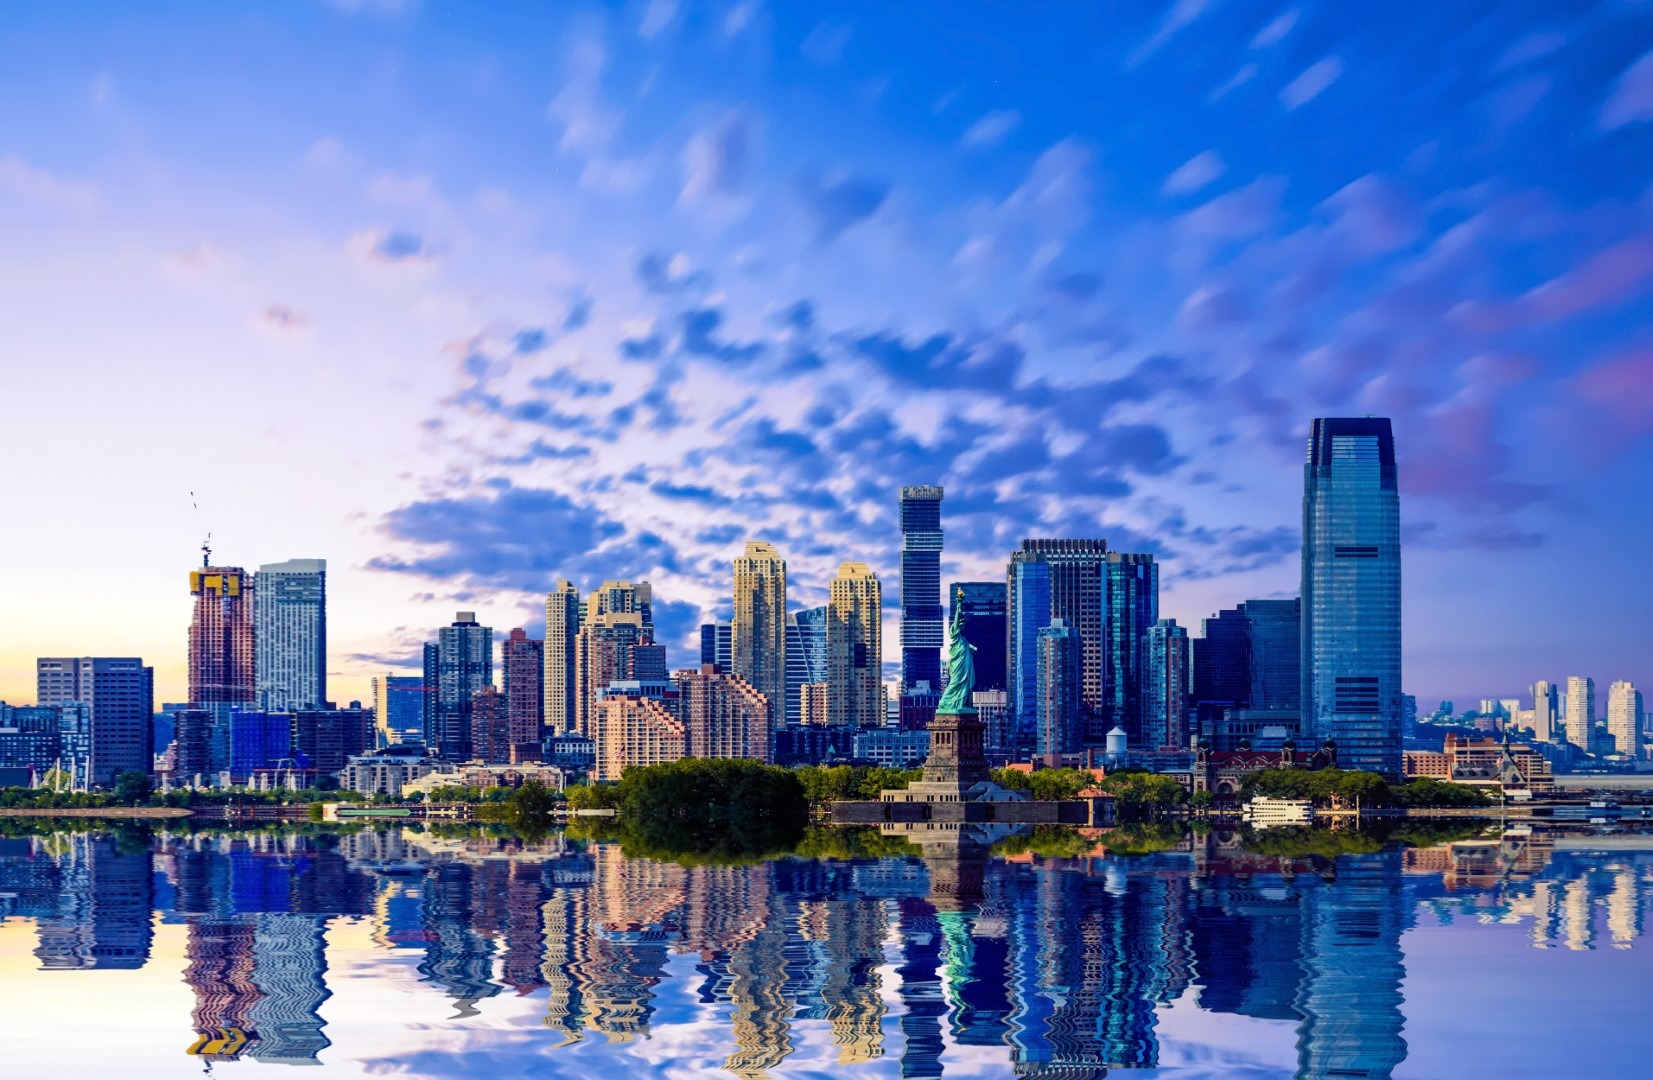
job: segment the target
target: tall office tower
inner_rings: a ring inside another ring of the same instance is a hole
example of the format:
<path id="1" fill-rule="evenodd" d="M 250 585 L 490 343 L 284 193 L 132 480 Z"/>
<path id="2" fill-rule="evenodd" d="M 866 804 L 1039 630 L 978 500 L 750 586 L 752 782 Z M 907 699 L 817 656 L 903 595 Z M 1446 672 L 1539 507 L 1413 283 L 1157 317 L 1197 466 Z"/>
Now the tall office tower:
<path id="1" fill-rule="evenodd" d="M 1008 600 L 1005 582 L 953 582 L 948 587 L 949 608 L 946 621 L 950 628 L 957 620 L 962 628 L 964 639 L 976 647 L 973 659 L 976 691 L 1006 689 L 1007 658 L 1006 653 Z M 945 685 L 937 688 L 938 693 L 945 691 Z"/>
<path id="2" fill-rule="evenodd" d="M 618 781 L 625 768 L 665 763 L 680 760 L 687 753 L 687 735 L 685 725 L 660 702 L 651 698 L 614 694 L 595 702 L 591 710 L 588 733 L 593 742 L 595 755 L 594 775 L 597 781 Z"/>
<path id="3" fill-rule="evenodd" d="M 1558 735 L 1565 735 L 1560 725 L 1557 689 L 1552 683 L 1543 680 L 1534 683 L 1531 689 L 1534 702 L 1533 725 L 1535 741 L 1550 743 L 1556 741 Z"/>
<path id="4" fill-rule="evenodd" d="M 256 575 L 253 604 L 254 621 L 256 705 L 265 712 L 323 708 L 327 700 L 326 591 L 326 561 L 321 559 L 298 559 L 262 565 Z"/>
<path id="5" fill-rule="evenodd" d="M 37 659 L 37 704 L 43 706 L 65 706 L 75 702 L 89 706 L 89 744 L 86 751 L 89 782 L 100 786 L 113 785 L 122 771 L 152 772 L 154 764 L 152 716 L 154 710 L 153 668 L 145 666 L 141 658 L 62 657 Z"/>
<path id="6" fill-rule="evenodd" d="M 435 661 L 434 679 L 427 673 L 428 685 L 434 687 L 431 728 L 427 733 L 427 745 L 449 761 L 466 761 L 472 757 L 471 734 L 472 706 L 475 692 L 493 683 L 493 656 L 492 629 L 478 624 L 474 612 L 458 612 L 452 624 L 439 630 Z"/>
<path id="7" fill-rule="evenodd" d="M 733 673 L 743 679 L 765 696 L 777 724 L 785 717 L 787 610 L 786 583 L 786 563 L 769 543 L 748 540 L 743 555 L 733 561 L 734 616 L 732 621 L 731 644 Z"/>
<path id="8" fill-rule="evenodd" d="M 828 724 L 837 727 L 875 726 L 884 723 L 885 699 L 882 683 L 881 590 L 879 579 L 866 563 L 842 562 L 830 585 L 827 632 L 828 654 Z"/>
<path id="9" fill-rule="evenodd" d="M 1173 619 L 1157 621 L 1149 630 L 1144 641 L 1143 674 L 1143 746 L 1152 749 L 1187 749 L 1189 741 L 1187 703 L 1190 657 L 1188 632 Z"/>
<path id="10" fill-rule="evenodd" d="M 1585 753 L 1594 753 L 1596 749 L 1595 723 L 1596 717 L 1596 692 L 1593 678 L 1574 676 L 1569 676 L 1567 681 L 1565 715 L 1566 739 Z"/>
<path id="11" fill-rule="evenodd" d="M 599 694 L 612 682 L 625 679 L 631 663 L 631 647 L 653 639 L 652 588 L 648 582 L 607 580 L 587 598 L 575 645 L 574 733 L 589 735 L 588 720 Z"/>
<path id="12" fill-rule="evenodd" d="M 1090 742 L 1101 742 L 1109 730 L 1118 727 L 1125 729 L 1133 745 L 1148 746 L 1151 741 L 1146 730 L 1143 705 L 1144 675 L 1142 668 L 1147 633 L 1158 621 L 1158 567 L 1152 555 L 1109 552 L 1106 559 L 1104 646 L 1105 655 L 1103 709 L 1091 718 Z"/>
<path id="13" fill-rule="evenodd" d="M 1303 503 L 1301 708 L 1303 732 L 1317 740 L 1335 739 L 1343 768 L 1373 771 L 1394 779 L 1400 775 L 1401 617 L 1401 567 L 1396 459 L 1390 420 L 1383 418 L 1321 418 L 1314 420 L 1308 446 Z"/>
<path id="14" fill-rule="evenodd" d="M 212 772 L 211 743 L 214 718 L 210 711 L 182 706 L 172 713 L 175 734 L 173 775 L 177 782 L 194 785 L 198 777 L 205 781 Z"/>
<path id="15" fill-rule="evenodd" d="M 471 758 L 488 765 L 502 765 L 511 763 L 512 734 L 510 715 L 506 698 L 491 686 L 483 686 L 472 695 L 470 727 Z"/>
<path id="16" fill-rule="evenodd" d="M 766 762 L 772 761 L 773 712 L 765 695 L 741 676 L 718 672 L 714 665 L 704 665 L 698 669 L 677 671 L 672 677 L 678 688 L 678 715 L 686 731 L 688 756 L 699 758 L 745 758 Z"/>
<path id="17" fill-rule="evenodd" d="M 1213 736 L 1219 750 L 1233 749 L 1229 742 L 1253 737 L 1262 726 L 1280 725 L 1289 733 L 1299 727 L 1301 686 L 1300 605 L 1296 599 L 1284 600 L 1249 600 L 1203 621 L 1203 636 L 1192 641 L 1192 722 L 1198 722 L 1200 733 Z"/>
<path id="18" fill-rule="evenodd" d="M 700 665 L 713 664 L 723 671 L 733 671 L 733 626 L 729 620 L 715 619 L 711 622 L 700 624 Z"/>
<path id="19" fill-rule="evenodd" d="M 571 582 L 562 579 L 546 597 L 545 666 L 543 681 L 545 726 L 553 737 L 574 733 L 576 713 L 576 654 L 581 615 L 580 593 Z"/>
<path id="20" fill-rule="evenodd" d="M 803 723 L 802 686 L 814 683 L 824 684 L 827 680 L 827 608 L 823 606 L 789 613 L 787 617 L 787 643 L 786 666 L 787 673 L 785 721 L 787 726 L 796 727 Z M 702 664 L 707 662 L 703 655 Z"/>
<path id="21" fill-rule="evenodd" d="M 945 491 L 938 485 L 905 486 L 900 490 L 899 523 L 902 536 L 901 573 L 901 597 L 902 693 L 912 693 L 924 682 L 933 694 L 940 692 L 941 678 L 940 651 L 944 641 L 945 625 L 940 593 L 940 560 L 943 544 L 941 505 Z"/>
<path id="22" fill-rule="evenodd" d="M 1642 757 L 1641 748 L 1642 694 L 1629 681 L 1616 681 L 1610 684 L 1607 705 L 1607 732 L 1613 738 L 1615 752 L 1637 758 Z"/>
<path id="23" fill-rule="evenodd" d="M 1035 747 L 1038 725 L 1038 633 L 1050 623 L 1051 564 L 1037 560 L 1018 560 L 1013 556 L 1009 566 L 1009 580 L 1007 590 L 1007 677 L 1009 691 L 1007 728 L 1012 741 L 1004 748 L 1014 757 Z"/>
<path id="24" fill-rule="evenodd" d="M 1193 669 L 1192 682 L 1194 700 L 1198 704 L 1222 707 L 1249 708 L 1252 685 L 1251 669 L 1252 627 L 1242 605 L 1234 609 L 1225 609 L 1202 621 L 1202 636 L 1192 642 Z"/>
<path id="25" fill-rule="evenodd" d="M 214 772 L 227 764 L 228 714 L 234 709 L 253 709 L 256 699 L 253 578 L 239 567 L 205 567 L 190 573 L 190 590 L 195 599 L 193 617 L 189 633 L 189 703 L 209 712 L 215 717 L 210 747 Z"/>
<path id="26" fill-rule="evenodd" d="M 1238 606 L 1250 625 L 1250 707 L 1254 709 L 1296 712 L 1301 708 L 1301 603 L 1298 598 L 1283 600 L 1248 600 Z"/>
<path id="27" fill-rule="evenodd" d="M 1080 703 L 1089 729 L 1103 713 L 1107 670 L 1106 629 L 1108 575 L 1106 541 L 1099 539 L 1024 539 L 1020 549 L 1012 553 L 1007 571 L 1008 680 L 1011 690 L 1011 707 L 1030 742 L 1037 708 L 1031 691 L 1036 667 L 1037 631 L 1057 617 L 1077 632 L 1080 652 Z M 1024 690 L 1018 697 L 1018 683 Z M 1045 570 L 1031 569 L 1041 564 Z"/>
<path id="28" fill-rule="evenodd" d="M 1078 634 L 1060 616 L 1038 631 L 1036 644 L 1037 700 L 1037 755 L 1052 765 L 1060 755 L 1077 752 L 1082 746 L 1085 732 L 1079 693 L 1080 669 Z"/>
<path id="29" fill-rule="evenodd" d="M 502 683 L 509 730 L 509 741 L 512 748 L 537 747 L 544 739 L 544 714 L 545 696 L 543 692 L 544 656 L 545 642 L 528 637 L 522 628 L 512 630 L 501 646 Z M 517 750 L 518 760 L 539 760 L 539 751 L 534 749 L 532 758 L 522 756 L 522 750 Z"/>
<path id="30" fill-rule="evenodd" d="M 418 741 L 434 752 L 436 744 L 438 717 L 438 699 L 441 663 L 441 650 L 439 644 L 427 642 L 423 645 L 422 662 L 422 682 L 424 689 L 422 697 L 422 734 Z"/>
<path id="31" fill-rule="evenodd" d="M 374 678 L 375 713 L 379 739 L 383 745 L 420 744 L 424 738 L 424 700 L 426 696 L 424 678 L 417 676 L 383 676 Z"/>

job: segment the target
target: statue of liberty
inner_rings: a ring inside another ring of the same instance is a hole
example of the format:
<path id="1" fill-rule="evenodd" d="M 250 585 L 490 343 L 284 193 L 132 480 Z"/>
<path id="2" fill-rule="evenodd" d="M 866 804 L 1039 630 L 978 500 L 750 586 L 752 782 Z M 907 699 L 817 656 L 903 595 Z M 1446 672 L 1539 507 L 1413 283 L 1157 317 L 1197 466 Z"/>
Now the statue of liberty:
<path id="1" fill-rule="evenodd" d="M 950 630 L 951 646 L 948 658 L 948 673 L 946 689 L 937 707 L 937 713 L 972 714 L 976 711 L 970 703 L 975 679 L 973 656 L 975 647 L 964 638 L 962 626 L 962 604 L 954 604 L 954 616 Z"/>

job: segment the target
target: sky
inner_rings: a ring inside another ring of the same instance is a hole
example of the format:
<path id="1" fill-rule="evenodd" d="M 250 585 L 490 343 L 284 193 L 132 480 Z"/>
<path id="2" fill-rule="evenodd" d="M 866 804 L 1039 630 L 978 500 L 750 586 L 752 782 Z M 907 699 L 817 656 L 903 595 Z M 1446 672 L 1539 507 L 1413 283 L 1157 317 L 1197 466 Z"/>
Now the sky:
<path id="1" fill-rule="evenodd" d="M 1296 594 L 1304 441 L 1314 416 L 1384 414 L 1395 422 L 1403 517 L 1405 684 L 1423 702 L 1515 696 L 1537 678 L 1653 681 L 1647 634 L 1653 584 L 1642 557 L 1653 502 L 1653 2 L 1289 4 L 1268 2 L 879 4 L 672 3 L 478 5 L 380 0 L 235 4 L 21 3 L 0 7 L 0 451 L 10 520 L 0 534 L 0 700 L 31 701 L 36 655 L 141 655 L 157 667 L 157 702 L 183 700 L 189 572 L 209 531 L 215 564 L 248 566 L 306 556 L 329 560 L 332 698 L 369 698 L 368 679 L 403 666 L 460 609 L 497 628 L 543 626 L 543 594 L 557 580 L 649 579 L 662 638 L 686 661 L 695 624 L 728 606 L 732 561 L 747 538 L 771 540 L 787 559 L 793 606 L 820 604 L 839 560 L 868 561 L 885 582 L 887 661 L 898 660 L 896 492 L 903 483 L 945 486 L 943 580 L 995 580 L 1023 536 L 1096 537 L 1161 560 L 1161 613 L 1189 625 L 1240 600 Z"/>

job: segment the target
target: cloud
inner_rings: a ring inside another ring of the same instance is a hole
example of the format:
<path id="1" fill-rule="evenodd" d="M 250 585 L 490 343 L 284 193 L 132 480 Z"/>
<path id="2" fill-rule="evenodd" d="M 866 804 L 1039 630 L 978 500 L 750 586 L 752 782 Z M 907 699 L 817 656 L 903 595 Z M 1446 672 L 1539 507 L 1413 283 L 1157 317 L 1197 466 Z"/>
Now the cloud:
<path id="1" fill-rule="evenodd" d="M 1559 31 L 1548 30 L 1531 32 L 1512 43 L 1493 67 L 1493 72 L 1500 72 L 1529 63 L 1557 51 L 1567 43 L 1567 36 Z"/>
<path id="2" fill-rule="evenodd" d="M 800 46 L 800 53 L 811 62 L 821 66 L 826 66 L 836 63 L 841 57 L 851 37 L 851 27 L 820 22 L 816 24 Z"/>
<path id="3" fill-rule="evenodd" d="M 1227 169 L 1221 157 L 1214 151 L 1206 150 L 1196 155 L 1170 174 L 1162 188 L 1163 193 L 1170 195 L 1186 194 L 1203 188 L 1221 176 Z"/>
<path id="4" fill-rule="evenodd" d="M 1633 63 L 1617 80 L 1612 91 L 1603 105 L 1599 117 L 1599 126 L 1604 131 L 1610 131 L 1626 125 L 1653 119 L 1653 49 Z"/>
<path id="5" fill-rule="evenodd" d="M 1406 192 L 1385 177 L 1369 174 L 1353 181 L 1322 202 L 1316 210 L 1333 218 L 1333 233 L 1361 254 L 1377 254 L 1387 252 L 1415 240 L 1421 232 L 1422 221 L 1420 210 Z"/>
<path id="6" fill-rule="evenodd" d="M 1644 349 L 1588 367 L 1571 380 L 1570 389 L 1579 398 L 1610 418 L 1618 432 L 1634 437 L 1653 434 L 1653 349 Z"/>
<path id="7" fill-rule="evenodd" d="M 404 230 L 393 230 L 388 232 L 369 234 L 368 254 L 374 260 L 387 263 L 407 263 L 428 262 L 433 256 L 432 250 L 426 241 L 417 234 Z"/>
<path id="8" fill-rule="evenodd" d="M 676 0 L 648 0 L 644 7 L 638 30 L 639 36 L 646 40 L 652 40 L 671 25 L 677 16 L 678 8 Z"/>
<path id="9" fill-rule="evenodd" d="M 1232 77 L 1215 88 L 1209 96 L 1208 100 L 1214 103 L 1240 87 L 1248 83 L 1257 75 L 1259 68 L 1255 63 L 1246 63 L 1239 68 Z"/>
<path id="10" fill-rule="evenodd" d="M 694 204 L 712 197 L 732 198 L 744 188 L 751 162 L 755 130 L 754 122 L 749 112 L 742 108 L 727 113 L 715 123 L 693 136 L 685 147 L 682 158 L 684 182 L 679 199 L 686 204 Z"/>
<path id="11" fill-rule="evenodd" d="M 1244 187 L 1224 194 L 1177 218 L 1177 227 L 1190 239 L 1235 240 L 1249 238 L 1267 230 L 1275 221 L 1285 185 L 1284 179 L 1277 177 L 1261 177 Z"/>
<path id="12" fill-rule="evenodd" d="M 301 331 L 308 327 L 310 319 L 285 304 L 275 303 L 267 307 L 261 315 L 261 320 L 267 325 L 280 331 L 291 332 Z"/>
<path id="13" fill-rule="evenodd" d="M 1323 59 L 1310 66 L 1280 92 L 1279 98 L 1287 110 L 1295 110 L 1316 98 L 1339 78 L 1343 70 L 1341 58 L 1333 56 Z"/>
<path id="14" fill-rule="evenodd" d="M 969 149 L 985 149 L 996 147 L 1021 124 L 1021 114 L 1014 110 L 994 110 L 985 114 L 967 129 L 962 138 L 962 144 Z"/>
<path id="15" fill-rule="evenodd" d="M 1208 8 L 1208 0 L 1175 0 L 1157 29 L 1138 49 L 1133 52 L 1127 62 L 1127 68 L 1133 68 L 1144 62 L 1181 30 L 1197 19 Z"/>
<path id="16" fill-rule="evenodd" d="M 1299 9 L 1288 9 L 1277 16 L 1256 33 L 1249 44 L 1252 49 L 1265 49 L 1277 44 L 1287 36 L 1295 26 L 1300 16 Z"/>
<path id="17" fill-rule="evenodd" d="M 60 210 L 83 213 L 96 209 L 100 201 L 98 188 L 90 182 L 63 178 L 43 168 L 34 165 L 14 154 L 0 156 L 0 195 L 8 194 L 36 204 Z"/>
<path id="18" fill-rule="evenodd" d="M 580 37 L 573 43 L 567 63 L 568 77 L 563 87 L 547 106 L 546 116 L 561 128 L 559 147 L 564 151 L 593 152 L 604 149 L 620 125 L 620 114 L 606 105 L 601 94 L 600 81 L 607 59 L 606 51 L 600 42 L 590 37 Z"/>
<path id="19" fill-rule="evenodd" d="M 829 243 L 850 228 L 870 219 L 884 203 L 889 193 L 889 183 L 874 178 L 837 174 L 819 182 L 803 181 L 800 185 L 804 206 L 815 225 L 815 238 L 820 245 Z"/>

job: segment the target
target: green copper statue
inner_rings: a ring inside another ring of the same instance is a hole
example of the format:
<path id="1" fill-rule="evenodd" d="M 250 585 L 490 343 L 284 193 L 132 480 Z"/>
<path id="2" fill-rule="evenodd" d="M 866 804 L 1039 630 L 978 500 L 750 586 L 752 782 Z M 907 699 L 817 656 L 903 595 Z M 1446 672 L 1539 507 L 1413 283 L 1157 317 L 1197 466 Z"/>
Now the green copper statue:
<path id="1" fill-rule="evenodd" d="M 948 659 L 948 675 L 946 689 L 937 707 L 937 713 L 963 714 L 976 712 L 970 702 L 975 679 L 973 657 L 975 647 L 964 639 L 962 627 L 962 604 L 956 604 L 950 634 L 952 643 Z"/>

